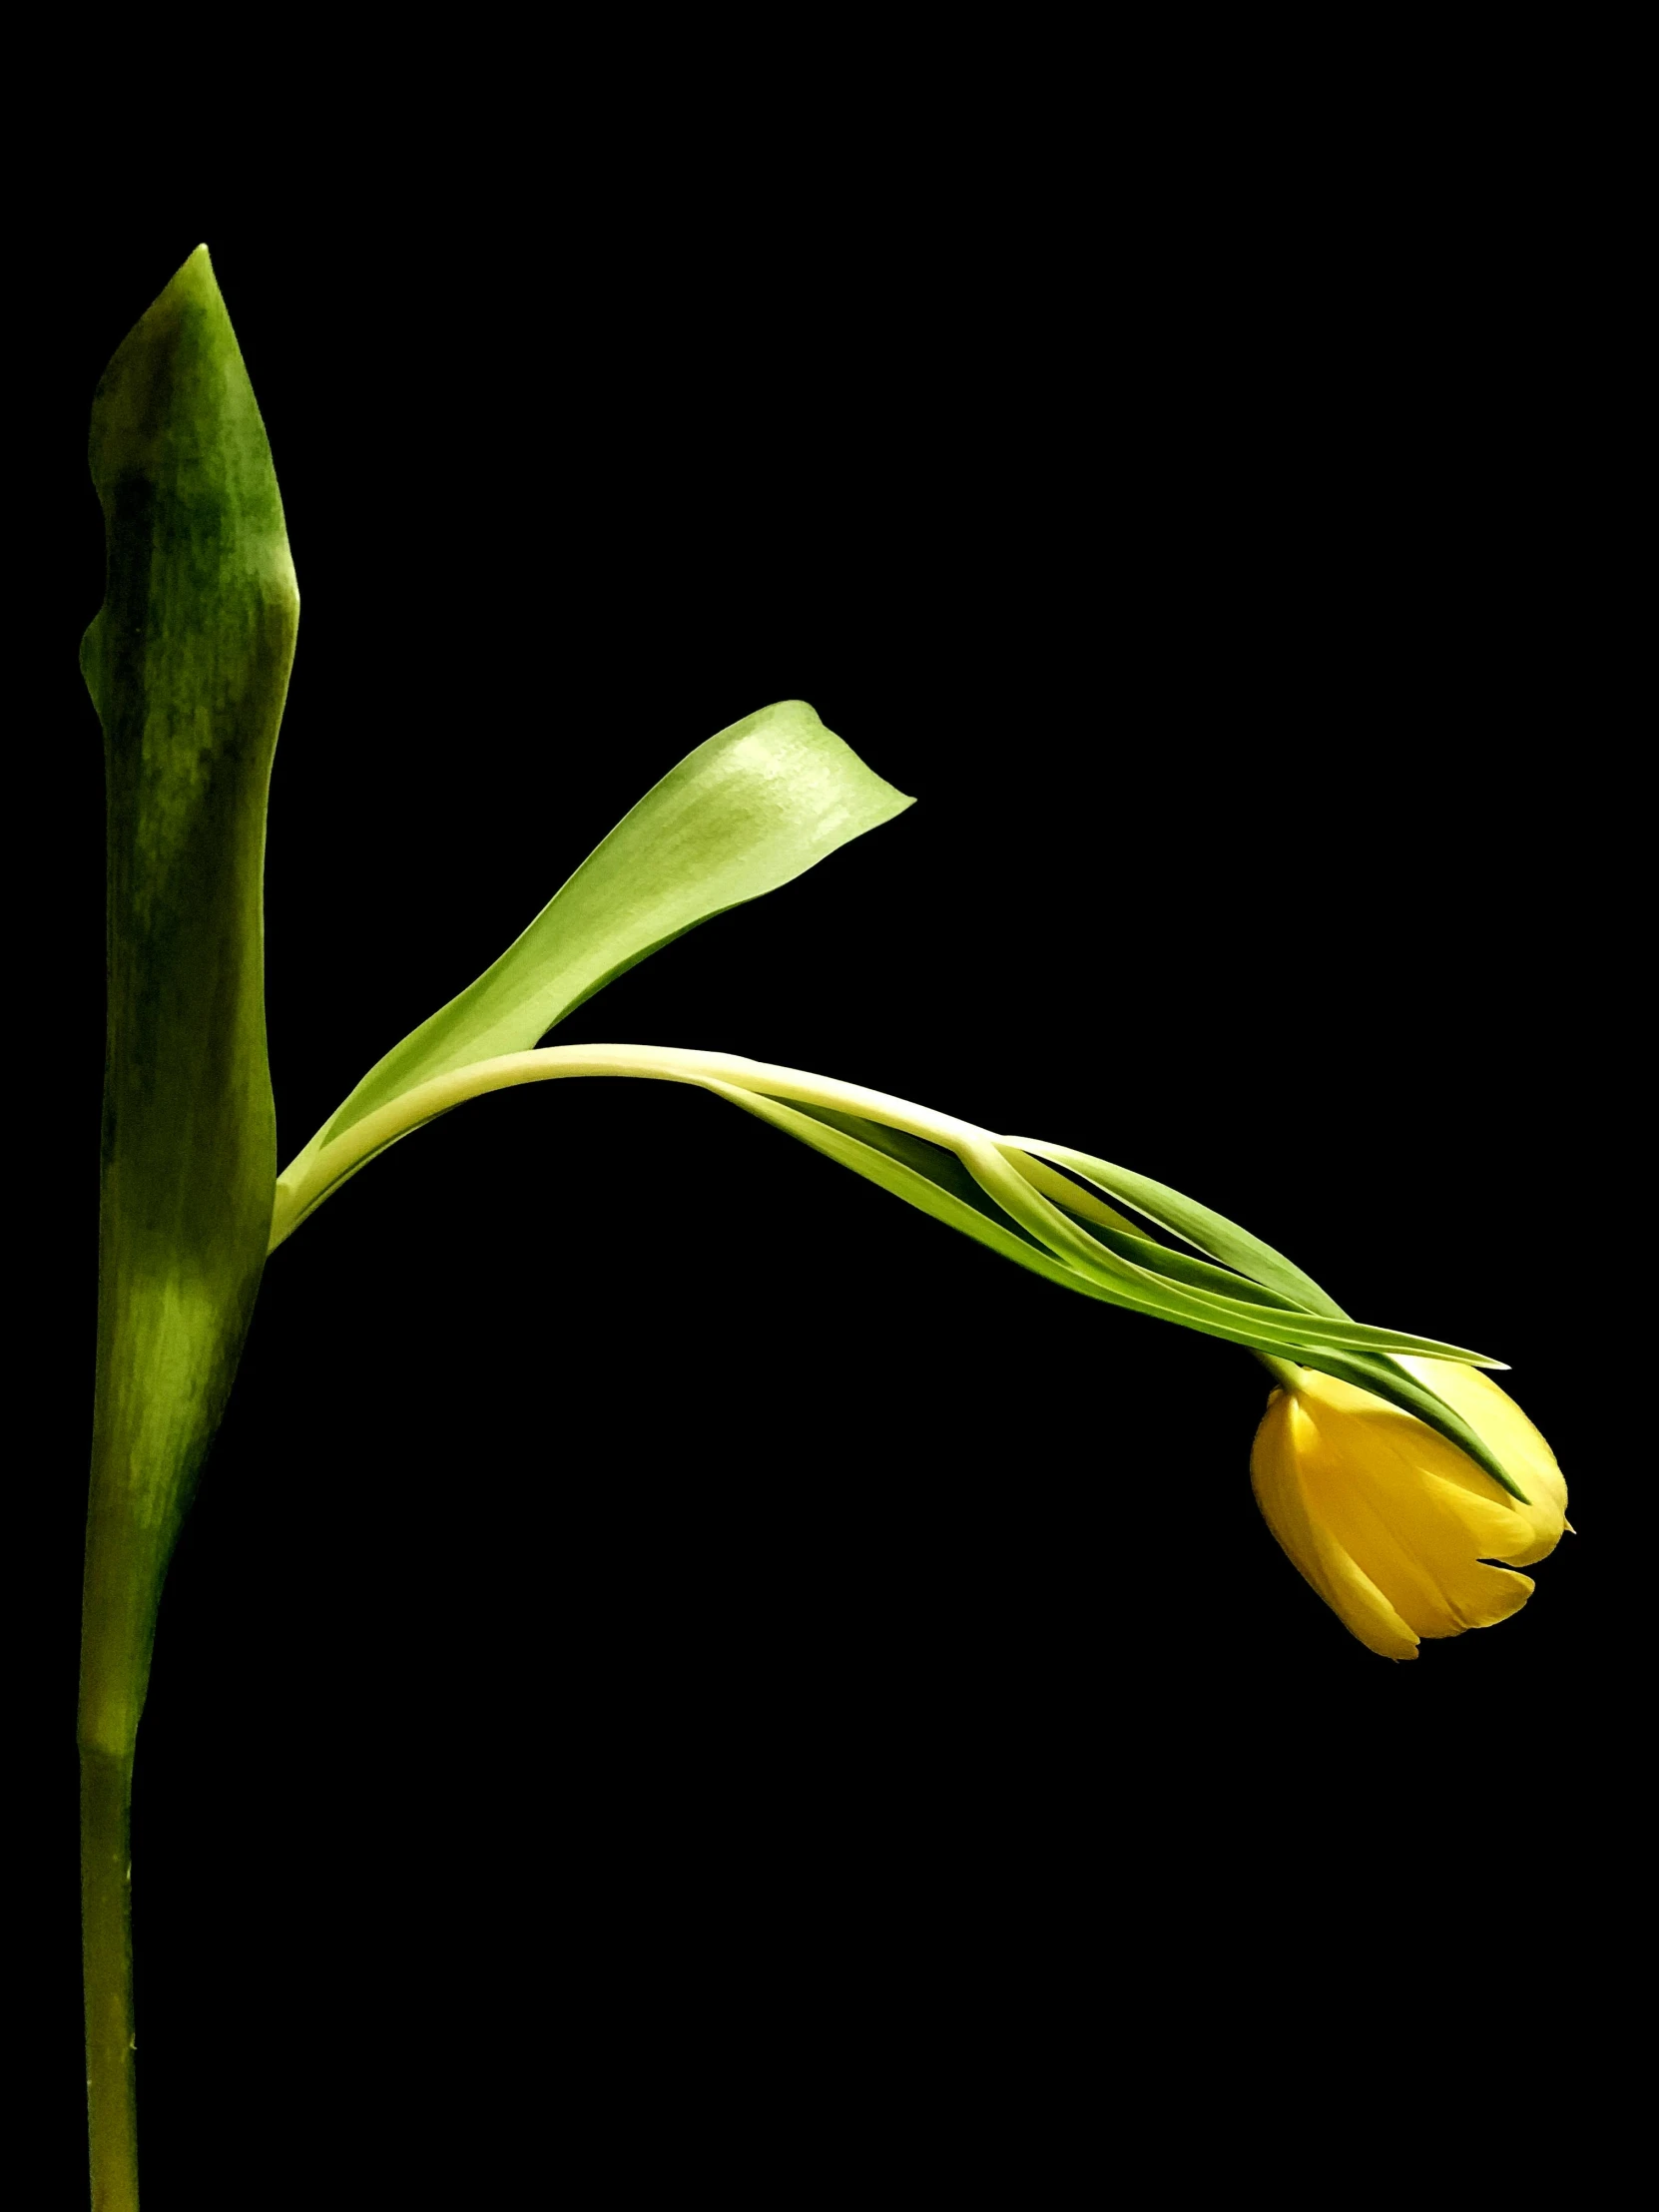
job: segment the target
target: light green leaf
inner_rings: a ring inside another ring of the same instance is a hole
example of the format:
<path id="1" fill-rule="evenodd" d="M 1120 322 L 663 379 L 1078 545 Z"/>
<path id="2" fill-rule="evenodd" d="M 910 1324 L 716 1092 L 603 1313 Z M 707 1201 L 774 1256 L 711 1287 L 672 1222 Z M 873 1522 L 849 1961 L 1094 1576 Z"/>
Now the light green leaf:
<path id="1" fill-rule="evenodd" d="M 801 701 L 767 707 L 701 744 L 644 796 L 490 968 L 376 1062 L 287 1171 L 297 1168 L 364 1118 L 417 1086 L 464 1066 L 530 1048 L 569 1013 L 627 969 L 701 922 L 787 883 L 854 837 L 896 816 L 914 803 L 875 774 Z"/>
<path id="2" fill-rule="evenodd" d="M 167 1562 L 231 1388 L 257 1300 L 273 1207 L 276 1135 L 264 1006 L 263 878 L 269 786 L 297 630 L 298 596 L 270 445 L 207 249 L 197 249 L 122 342 L 105 371 L 94 400 L 88 456 L 106 521 L 106 595 L 82 642 L 80 666 L 103 727 L 106 775 L 108 1005 L 100 1227 L 98 1352 L 85 1598 L 82 1742 L 128 1757 L 142 1706 L 151 1637 Z"/>

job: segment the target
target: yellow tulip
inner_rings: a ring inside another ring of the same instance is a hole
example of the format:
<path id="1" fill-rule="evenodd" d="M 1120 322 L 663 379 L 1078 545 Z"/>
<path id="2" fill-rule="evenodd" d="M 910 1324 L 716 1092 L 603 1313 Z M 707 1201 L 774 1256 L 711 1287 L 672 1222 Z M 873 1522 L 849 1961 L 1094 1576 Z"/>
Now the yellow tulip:
<path id="1" fill-rule="evenodd" d="M 1293 1382 L 1272 1393 L 1251 1454 L 1252 1485 L 1269 1528 L 1305 1578 L 1368 1648 L 1391 1659 L 1416 1658 L 1419 1637 L 1447 1637 L 1506 1619 L 1532 1595 L 1533 1581 L 1509 1569 L 1536 1561 L 1555 1548 L 1565 1523 L 1566 1486 L 1547 1442 L 1515 1403 L 1484 1373 L 1467 1366 L 1407 1356 L 1399 1363 L 1446 1400 L 1489 1447 L 1531 1502 L 1522 1505 L 1459 1449 L 1419 1419 L 1363 1390 L 1312 1369 L 1286 1369 Z"/>

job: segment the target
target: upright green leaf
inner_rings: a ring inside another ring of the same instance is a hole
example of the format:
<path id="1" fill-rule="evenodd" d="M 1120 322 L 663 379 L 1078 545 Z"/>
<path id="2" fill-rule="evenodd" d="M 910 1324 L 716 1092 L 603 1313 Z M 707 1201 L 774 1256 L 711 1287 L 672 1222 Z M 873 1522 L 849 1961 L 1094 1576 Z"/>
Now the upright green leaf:
<path id="1" fill-rule="evenodd" d="M 192 256 L 114 355 L 95 397 L 89 459 L 107 523 L 107 595 L 82 644 L 82 669 L 103 725 L 107 784 L 108 993 L 93 1529 L 120 1528 L 120 1580 L 131 1582 L 133 1545 L 159 1575 L 230 1385 L 262 1270 L 275 1183 L 275 1121 L 266 1045 L 263 966 L 263 873 L 269 782 L 297 628 L 297 593 L 269 443 L 205 247 Z M 120 1701 L 87 1717 L 116 1743 L 128 1739 L 137 1713 Z M 98 1541 L 89 1556 L 89 1599 L 114 1600 L 101 1578 L 114 1564 Z M 147 1625 L 128 1622 L 141 1697 Z"/>
<path id="2" fill-rule="evenodd" d="M 295 638 L 298 599 L 269 443 L 206 249 L 197 250 L 116 352 L 95 394 L 89 460 L 107 524 L 107 595 L 83 642 L 81 666 L 103 725 L 107 784 L 108 998 L 95 1420 L 84 1591 L 81 1696 L 84 1944 L 94 2200 L 113 2209 L 135 2204 L 127 1813 L 134 1739 L 145 1696 L 159 1594 L 182 1518 L 232 1384 L 262 1274 L 274 1195 L 275 1123 L 265 1034 L 262 899 L 268 787 Z"/>

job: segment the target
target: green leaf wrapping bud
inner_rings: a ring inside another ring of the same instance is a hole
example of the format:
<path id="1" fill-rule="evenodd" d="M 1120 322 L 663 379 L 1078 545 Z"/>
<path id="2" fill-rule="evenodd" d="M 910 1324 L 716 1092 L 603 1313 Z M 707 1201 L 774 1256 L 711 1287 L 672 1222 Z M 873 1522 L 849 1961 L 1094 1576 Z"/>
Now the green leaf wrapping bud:
<path id="1" fill-rule="evenodd" d="M 93 2203 L 109 2212 L 137 2206 L 128 1828 L 133 1754 L 166 1565 L 237 1371 L 264 1266 L 276 1166 L 275 1117 L 267 1054 L 263 978 L 263 872 L 269 782 L 295 641 L 298 597 L 268 440 L 206 249 L 198 249 L 118 349 L 95 394 L 89 460 L 107 523 L 106 601 L 84 638 L 80 663 L 104 729 L 107 803 L 107 1049 L 102 1148 L 97 1376 L 83 1608 L 80 1709 L 83 1931 Z"/>

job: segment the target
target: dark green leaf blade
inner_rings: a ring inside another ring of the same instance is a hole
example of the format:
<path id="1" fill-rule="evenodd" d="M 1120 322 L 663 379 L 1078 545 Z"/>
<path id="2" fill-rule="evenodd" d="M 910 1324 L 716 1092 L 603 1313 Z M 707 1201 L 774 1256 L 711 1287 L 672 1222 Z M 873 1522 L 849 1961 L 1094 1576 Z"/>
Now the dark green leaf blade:
<path id="1" fill-rule="evenodd" d="M 854 1134 L 860 1116 L 802 1107 L 706 1076 L 698 1079 L 708 1088 L 1042 1277 L 1087 1295 L 1279 1358 L 1294 1357 L 1315 1364 L 1328 1336 L 1337 1336 L 1346 1352 L 1386 1348 L 1455 1360 L 1475 1357 L 1434 1341 L 1194 1289 L 1139 1265 L 1113 1266 L 1111 1254 L 1091 1254 L 1082 1240 L 1053 1249 L 1038 1194 L 1013 1173 L 975 1200 L 954 1188 L 955 1174 L 943 1174 L 900 1134 L 871 1123 Z M 966 1169 L 977 1181 L 977 1163 L 969 1158 Z"/>
<path id="2" fill-rule="evenodd" d="M 1007 1140 L 1019 1150 L 1062 1165 L 1186 1243 L 1309 1311 L 1341 1319 L 1350 1318 L 1319 1285 L 1278 1252 L 1234 1223 L 1170 1187 L 1071 1148 L 1023 1139 Z"/>

